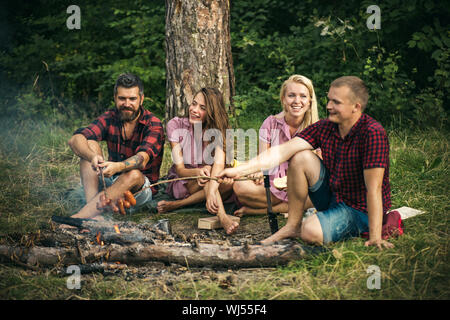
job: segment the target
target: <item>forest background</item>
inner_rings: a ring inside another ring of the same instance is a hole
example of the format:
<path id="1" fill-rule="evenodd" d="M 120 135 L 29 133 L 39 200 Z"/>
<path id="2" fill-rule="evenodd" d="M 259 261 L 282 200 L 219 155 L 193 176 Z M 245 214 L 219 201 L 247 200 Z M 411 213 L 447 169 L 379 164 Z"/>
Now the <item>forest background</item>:
<path id="1" fill-rule="evenodd" d="M 280 112 L 279 90 L 283 81 L 293 73 L 305 75 L 313 81 L 318 99 L 320 118 L 326 117 L 326 95 L 330 82 L 341 75 L 358 75 L 368 84 L 370 99 L 366 112 L 382 123 L 387 130 L 390 142 L 390 175 L 393 207 L 410 206 L 426 213 L 405 221 L 405 234 L 393 241 L 395 248 L 386 252 L 364 247 L 364 240 L 359 238 L 332 244 L 323 255 L 293 262 L 285 267 L 252 271 L 226 271 L 218 275 L 235 280 L 223 283 L 199 271 L 177 273 L 165 268 L 166 279 L 160 269 L 154 278 L 132 280 L 127 276 L 113 278 L 96 274 L 84 279 L 82 289 L 75 292 L 67 288 L 64 278 L 48 270 L 32 271 L 14 265 L 0 264 L 0 299 L 450 299 L 449 256 L 449 125 L 448 121 L 449 81 L 450 7 L 442 1 L 361 1 L 231 0 L 230 17 L 231 41 L 236 87 L 230 118 L 235 127 L 258 129 L 265 117 Z M 164 120 L 166 95 L 165 44 L 165 1 L 135 0 L 108 0 L 102 1 L 4 0 L 0 9 L 0 200 L 0 243 L 9 239 L 24 240 L 29 233 L 35 234 L 47 229 L 52 215 L 70 215 L 75 208 L 66 198 L 67 191 L 79 185 L 78 160 L 67 145 L 67 140 L 78 127 L 84 126 L 113 105 L 113 86 L 118 74 L 128 71 L 138 74 L 145 83 L 145 107 Z M 150 215 L 142 213 L 129 218 L 136 221 L 169 217 L 171 222 L 195 226 L 199 215 Z M 368 266 L 378 265 L 382 273 L 381 290 L 369 290 L 366 285 Z M 68 30 L 66 21 L 70 15 L 65 11 L 72 3 L 81 7 L 81 29 Z M 381 10 L 381 28 L 373 31 L 367 27 L 367 8 L 376 3 Z M 267 227 L 265 216 L 241 218 L 242 229 L 251 230 L 256 223 Z M 170 152 L 165 150 L 162 174 L 171 166 Z"/>
<path id="2" fill-rule="evenodd" d="M 371 14 L 366 12 L 372 1 L 335 1 L 257 0 L 253 1 L 231 1 L 231 40 L 236 87 L 233 105 L 239 126 L 248 126 L 247 120 L 258 121 L 280 110 L 278 98 L 281 83 L 290 75 L 296 73 L 312 78 L 318 98 L 321 118 L 325 117 L 326 94 L 330 82 L 341 75 L 356 75 L 364 79 L 370 89 L 370 99 L 367 112 L 385 125 L 395 119 L 400 121 L 395 124 L 442 127 L 448 125 L 449 69 L 449 8 L 442 2 L 394 0 L 380 3 L 381 15 L 381 28 L 373 31 L 367 27 L 367 21 Z M 163 1 L 80 1 L 76 3 L 81 9 L 81 28 L 70 30 L 66 27 L 68 1 L 11 1 L 1 12 L 0 74 L 1 114 L 21 118 L 41 118 L 63 124 L 67 124 L 95 117 L 113 105 L 112 90 L 117 75 L 127 70 L 137 74 L 144 80 L 146 97 L 145 106 L 163 119 L 165 104 L 165 5 Z"/>

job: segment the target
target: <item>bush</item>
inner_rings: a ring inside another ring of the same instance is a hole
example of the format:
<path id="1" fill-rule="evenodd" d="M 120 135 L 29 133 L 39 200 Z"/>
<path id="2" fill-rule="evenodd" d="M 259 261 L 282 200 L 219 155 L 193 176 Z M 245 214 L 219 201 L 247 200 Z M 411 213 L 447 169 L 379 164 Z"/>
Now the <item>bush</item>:
<path id="1" fill-rule="evenodd" d="M 313 81 L 318 99 L 320 117 L 326 117 L 327 90 L 331 81 L 342 75 L 357 75 L 367 82 L 371 95 L 367 112 L 386 125 L 394 118 L 403 118 L 405 122 L 421 126 L 448 126 L 449 66 L 449 36 L 448 25 L 449 7 L 423 0 L 405 3 L 397 0 L 381 5 L 381 30 L 369 30 L 366 25 L 369 14 L 365 11 L 372 2 L 351 0 L 345 2 L 280 0 L 252 0 L 231 2 L 231 39 L 236 87 L 235 105 L 238 118 L 249 112 L 259 114 L 262 118 L 279 111 L 278 92 L 283 81 L 294 73 L 303 74 Z M 3 10 L 6 39 L 0 43 L 0 92 L 4 98 L 0 107 L 4 111 L 21 112 L 43 116 L 53 116 L 57 113 L 93 118 L 112 105 L 112 88 L 119 73 L 130 71 L 139 74 L 144 82 L 146 99 L 144 106 L 163 118 L 165 112 L 165 52 L 164 47 L 165 13 L 164 2 L 136 0 L 126 2 L 114 0 L 98 3 L 82 0 L 77 3 L 83 13 L 81 30 L 69 31 L 65 26 L 67 5 L 56 0 L 32 2 L 16 0 Z M 14 109 L 16 103 L 22 104 Z"/>

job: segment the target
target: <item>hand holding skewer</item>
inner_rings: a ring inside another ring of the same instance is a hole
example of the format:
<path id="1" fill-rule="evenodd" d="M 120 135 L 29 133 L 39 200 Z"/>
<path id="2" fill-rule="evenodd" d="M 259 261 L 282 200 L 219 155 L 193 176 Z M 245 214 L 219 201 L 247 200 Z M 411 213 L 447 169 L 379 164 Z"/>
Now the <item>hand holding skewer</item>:
<path id="1" fill-rule="evenodd" d="M 196 176 L 175 178 L 166 180 L 162 180 L 143 188 L 134 194 L 127 190 L 121 198 L 117 199 L 116 203 L 110 198 L 107 195 L 106 190 L 106 186 L 103 175 L 102 176 L 104 187 L 104 192 L 100 196 L 99 201 L 97 204 L 97 209 L 107 211 L 108 207 L 115 213 L 119 212 L 123 215 L 127 214 L 126 213 L 125 209 L 136 205 L 136 196 L 141 192 L 146 189 L 160 184 L 183 180 L 203 179 L 206 180 L 214 180 L 220 183 L 232 183 L 235 181 L 254 180 L 261 179 L 258 177 L 246 177 L 240 178 L 236 176 L 232 178 L 225 176 L 214 177 L 206 176 Z"/>
<path id="2" fill-rule="evenodd" d="M 136 206 L 136 200 L 131 191 L 127 190 L 123 195 L 123 197 L 120 197 L 115 203 L 112 199 L 107 197 L 106 192 L 100 195 L 99 200 L 97 204 L 97 209 L 106 211 L 110 208 L 113 212 L 117 213 L 121 213 L 123 215 L 127 214 L 125 209 L 129 209 L 132 206 Z"/>

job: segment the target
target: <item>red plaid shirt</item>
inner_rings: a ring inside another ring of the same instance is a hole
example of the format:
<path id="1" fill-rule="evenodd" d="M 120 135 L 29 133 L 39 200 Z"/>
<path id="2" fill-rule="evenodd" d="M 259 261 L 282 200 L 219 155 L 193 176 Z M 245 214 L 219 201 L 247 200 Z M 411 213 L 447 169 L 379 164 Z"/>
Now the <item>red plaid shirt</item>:
<path id="1" fill-rule="evenodd" d="M 128 140 L 124 140 L 121 134 L 123 123 L 120 119 L 117 109 L 113 109 L 106 112 L 96 119 L 87 127 L 76 130 L 73 134 L 82 134 L 89 140 L 106 141 L 107 143 L 109 158 L 107 160 L 117 162 L 122 161 L 140 152 L 146 152 L 150 158 L 145 168 L 141 170 L 144 175 L 147 176 L 151 183 L 156 182 L 159 178 L 159 173 L 163 155 L 164 141 L 164 131 L 161 121 L 148 110 L 140 109 L 142 111 L 132 135 Z M 156 194 L 157 188 L 152 187 L 152 192 Z"/>
<path id="2" fill-rule="evenodd" d="M 344 139 L 339 136 L 338 125 L 327 120 L 318 121 L 297 134 L 298 137 L 302 138 L 312 145 L 314 149 L 321 148 L 323 157 L 323 162 L 330 174 L 330 188 L 335 193 L 337 202 L 343 202 L 355 209 L 363 212 L 367 212 L 367 202 L 366 195 L 367 191 L 365 185 L 363 170 L 378 167 L 385 168 L 382 186 L 383 211 L 386 213 L 389 209 L 391 205 L 389 175 L 389 143 L 387 135 L 383 127 L 371 117 L 365 114 L 363 114 Z"/>

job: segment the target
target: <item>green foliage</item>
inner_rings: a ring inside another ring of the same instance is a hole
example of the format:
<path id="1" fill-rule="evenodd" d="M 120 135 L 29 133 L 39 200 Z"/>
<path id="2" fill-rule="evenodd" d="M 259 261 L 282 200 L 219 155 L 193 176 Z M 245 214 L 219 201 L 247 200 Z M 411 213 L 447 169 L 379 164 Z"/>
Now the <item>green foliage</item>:
<path id="1" fill-rule="evenodd" d="M 419 32 L 415 32 L 412 36 L 412 40 L 408 41 L 408 47 L 413 48 L 417 48 L 430 55 L 431 59 L 435 61 L 436 65 L 433 75 L 427 77 L 427 81 L 432 85 L 421 90 L 419 94 L 415 97 L 416 112 L 416 117 L 422 124 L 435 124 L 444 120 L 442 116 L 447 114 L 443 107 L 449 102 L 448 98 L 450 86 L 449 74 L 450 70 L 450 64 L 449 60 L 450 54 L 450 31 L 446 28 L 441 27 L 439 20 L 434 19 L 433 28 L 427 25 Z"/>
<path id="2" fill-rule="evenodd" d="M 51 97 L 51 112 L 65 114 L 64 105 L 75 105 L 81 113 L 91 117 L 98 115 L 111 105 L 113 94 L 113 86 L 118 74 L 125 72 L 134 72 L 140 76 L 144 83 L 146 100 L 144 106 L 150 109 L 160 116 L 164 114 L 165 87 L 164 44 L 164 6 L 157 2 L 149 2 L 137 0 L 124 3 L 120 1 L 110 1 L 99 4 L 86 1 L 76 2 L 81 11 L 81 30 L 67 30 L 65 23 L 69 16 L 66 12 L 67 4 L 57 2 L 53 5 L 47 1 L 36 1 L 29 12 L 18 5 L 10 11 L 19 11 L 7 21 L 16 28 L 11 27 L 17 34 L 22 33 L 20 37 L 14 37 L 14 44 L 1 50 L 6 54 L 0 55 L 0 64 L 4 66 L 1 77 L 8 80 L 2 83 L 2 92 L 16 92 L 15 96 L 9 97 L 9 101 L 22 96 Z M 48 113 L 48 103 L 23 105 L 23 108 L 31 109 L 27 115 Z M 3 102 L 2 107 L 6 108 L 9 102 Z"/>
<path id="3" fill-rule="evenodd" d="M 405 125 L 434 126 L 448 126 L 449 66 L 449 30 L 448 25 L 449 7 L 443 4 L 420 0 L 407 2 L 396 0 L 381 4 L 381 30 L 369 30 L 365 24 L 370 14 L 365 11 L 372 2 L 351 0 L 345 2 L 280 0 L 231 1 L 231 39 L 236 87 L 235 106 L 237 119 L 231 119 L 236 124 L 243 123 L 249 112 L 252 119 L 255 112 L 263 118 L 279 111 L 278 93 L 282 82 L 293 73 L 303 74 L 313 80 L 319 104 L 319 116 L 326 117 L 327 90 L 331 81 L 342 75 L 357 75 L 367 82 L 371 94 L 367 112 L 386 125 L 393 119 L 401 119 Z M 29 117 L 38 116 L 61 120 L 60 115 L 74 119 L 94 117 L 112 105 L 112 87 L 118 74 L 129 71 L 139 74 L 145 85 L 145 106 L 162 118 L 165 113 L 165 52 L 164 48 L 165 26 L 165 9 L 163 1 L 134 0 L 125 2 L 117 0 L 98 2 L 83 0 L 76 2 L 81 10 L 81 30 L 68 30 L 65 25 L 67 4 L 55 0 L 34 2 L 16 0 L 3 10 L 2 30 L 5 38 L 0 45 L 0 93 L 3 97 L 0 106 L 4 112 Z"/>
<path id="4" fill-rule="evenodd" d="M 401 114 L 407 114 L 413 112 L 413 106 L 409 100 L 415 86 L 414 82 L 409 79 L 403 71 L 399 70 L 399 64 L 401 57 L 398 52 L 394 52 L 386 53 L 386 49 L 375 47 L 370 50 L 371 56 L 367 57 L 363 75 L 364 75 L 371 94 L 370 101 L 370 106 L 367 111 L 372 114 L 380 121 L 385 122 L 389 121 L 390 117 Z M 388 114 L 385 110 L 389 110 Z"/>
<path id="5" fill-rule="evenodd" d="M 388 123 L 393 119 L 402 119 L 422 126 L 437 125 L 447 125 L 448 111 L 443 107 L 448 105 L 448 49 L 448 8 L 441 4 L 433 4 L 426 1 L 416 1 L 410 2 L 394 1 L 381 5 L 381 30 L 369 30 L 365 24 L 369 14 L 365 12 L 370 2 L 349 1 L 334 4 L 321 1 L 269 1 L 261 0 L 253 3 L 256 10 L 251 10 L 247 2 L 237 2 L 232 9 L 232 40 L 239 105 L 251 106 L 251 110 L 260 109 L 261 94 L 268 102 L 281 85 L 282 81 L 294 73 L 304 74 L 313 81 L 318 99 L 320 116 L 325 117 L 326 95 L 330 82 L 341 75 L 355 75 L 361 77 L 369 87 L 370 97 L 367 112 L 383 123 Z M 281 28 L 274 28 L 273 18 L 280 9 L 288 12 Z M 265 106 L 264 113 L 273 112 L 274 108 Z M 254 91 L 261 92 L 255 101 Z"/>

